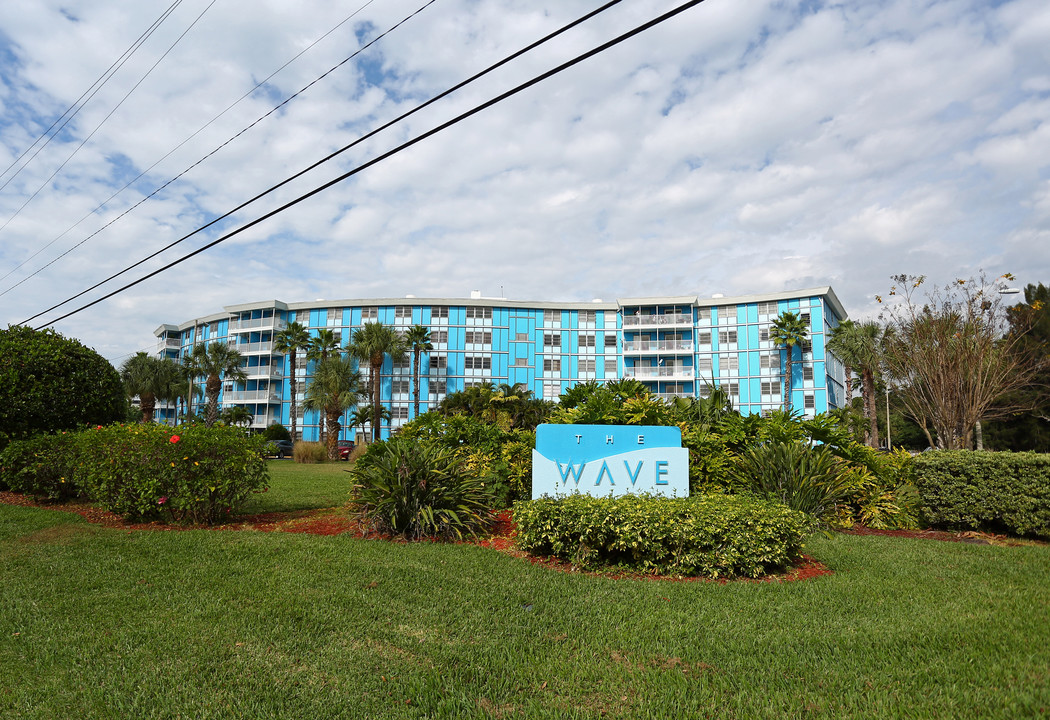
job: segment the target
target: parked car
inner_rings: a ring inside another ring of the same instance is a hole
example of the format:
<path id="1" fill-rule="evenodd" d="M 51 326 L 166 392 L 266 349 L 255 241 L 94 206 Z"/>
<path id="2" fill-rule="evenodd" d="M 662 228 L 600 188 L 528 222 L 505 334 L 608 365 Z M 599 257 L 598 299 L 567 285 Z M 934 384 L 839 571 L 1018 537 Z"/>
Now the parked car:
<path id="1" fill-rule="evenodd" d="M 340 460 L 344 461 L 348 461 L 350 456 L 354 449 L 355 445 L 354 441 L 347 441 L 338 441 L 338 448 Z"/>
<path id="2" fill-rule="evenodd" d="M 278 458 L 293 457 L 294 443 L 290 440 L 277 440 L 275 441 L 271 441 L 271 444 L 275 449 L 272 454 Z"/>

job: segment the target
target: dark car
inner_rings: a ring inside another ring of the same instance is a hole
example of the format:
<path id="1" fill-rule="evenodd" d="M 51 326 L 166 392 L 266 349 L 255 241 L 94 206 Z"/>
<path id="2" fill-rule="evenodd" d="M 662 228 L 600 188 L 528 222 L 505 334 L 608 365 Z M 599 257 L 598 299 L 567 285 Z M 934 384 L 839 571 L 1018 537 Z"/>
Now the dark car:
<path id="1" fill-rule="evenodd" d="M 352 452 L 353 452 L 355 445 L 354 441 L 338 441 L 338 448 L 340 460 L 348 461 Z"/>
<path id="2" fill-rule="evenodd" d="M 277 441 L 271 441 L 272 448 L 273 446 L 272 454 L 279 458 L 292 457 L 293 455 L 293 442 L 290 440 L 275 440 Z"/>

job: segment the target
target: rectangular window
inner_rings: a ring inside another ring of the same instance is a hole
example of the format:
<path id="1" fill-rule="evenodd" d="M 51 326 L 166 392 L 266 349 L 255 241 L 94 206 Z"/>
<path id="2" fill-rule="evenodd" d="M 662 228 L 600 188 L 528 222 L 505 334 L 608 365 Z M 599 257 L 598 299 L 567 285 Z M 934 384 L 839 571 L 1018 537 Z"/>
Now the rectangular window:
<path id="1" fill-rule="evenodd" d="M 442 319 L 448 319 L 448 314 L 449 308 L 446 306 L 434 306 L 431 310 L 431 317 L 433 320 Z"/>
<path id="2" fill-rule="evenodd" d="M 810 410 L 815 409 L 815 398 L 813 395 L 805 394 L 804 397 L 804 405 L 805 409 Z"/>
<path id="3" fill-rule="evenodd" d="M 561 358 L 544 358 L 543 363 L 543 368 L 544 372 L 561 373 Z"/>
<path id="4" fill-rule="evenodd" d="M 430 355 L 430 370 L 445 369 L 447 366 L 447 356 L 442 356 Z"/>
<path id="5" fill-rule="evenodd" d="M 544 332 L 544 347 L 550 348 L 553 347 L 560 348 L 562 345 L 562 333 L 558 332 Z"/>
<path id="6" fill-rule="evenodd" d="M 378 320 L 379 314 L 378 307 L 372 306 L 370 307 L 362 307 L 361 311 L 362 321 L 373 321 Z"/>
<path id="7" fill-rule="evenodd" d="M 811 323 L 811 314 L 808 312 L 803 312 L 800 316 L 802 320 L 808 327 Z"/>
<path id="8" fill-rule="evenodd" d="M 492 339 L 492 335 L 491 331 L 471 331 L 467 330 L 465 334 L 465 342 L 468 344 L 484 344 L 491 345 Z"/>
<path id="9" fill-rule="evenodd" d="M 605 311 L 605 328 L 612 330 L 616 328 L 617 311 Z"/>
<path id="10" fill-rule="evenodd" d="M 780 381 L 762 381 L 761 386 L 761 391 L 763 395 L 779 395 L 781 391 L 780 385 L 781 385 Z"/>
<path id="11" fill-rule="evenodd" d="M 722 382 L 721 386 L 725 391 L 725 392 L 731 396 L 735 396 L 739 395 L 739 382 Z"/>
<path id="12" fill-rule="evenodd" d="M 528 342 L 529 338 L 527 333 L 516 333 L 514 340 L 516 342 Z"/>
<path id="13" fill-rule="evenodd" d="M 780 369 L 779 352 L 775 352 L 773 353 L 767 353 L 760 355 L 760 369 L 765 370 L 773 370 L 775 371 Z"/>
<path id="14" fill-rule="evenodd" d="M 774 316 L 777 315 L 777 301 L 769 302 L 758 303 L 758 315 Z"/>
<path id="15" fill-rule="evenodd" d="M 410 380 L 398 380 L 396 379 L 392 381 L 392 387 L 391 392 L 395 394 L 406 394 L 410 392 Z"/>
<path id="16" fill-rule="evenodd" d="M 395 319 L 411 319 L 412 315 L 412 306 L 395 306 Z"/>
<path id="17" fill-rule="evenodd" d="M 770 338 L 770 328 L 767 326 L 763 326 L 759 328 L 759 340 L 762 342 L 768 342 Z"/>
<path id="18" fill-rule="evenodd" d="M 448 341 L 448 331 L 442 330 L 443 331 L 433 330 L 430 336 L 430 340 L 432 344 L 446 344 Z"/>
<path id="19" fill-rule="evenodd" d="M 596 312 L 594 311 L 580 310 L 578 316 L 578 321 L 580 326 L 588 325 L 593 326 L 596 322 Z"/>
<path id="20" fill-rule="evenodd" d="M 580 358 L 578 361 L 578 367 L 579 373 L 596 373 L 596 360 L 593 358 Z"/>
<path id="21" fill-rule="evenodd" d="M 698 370 L 703 371 L 709 372 L 713 370 L 713 363 L 712 356 L 700 356 L 697 362 L 697 366 Z"/>
<path id="22" fill-rule="evenodd" d="M 466 309 L 466 319 L 491 319 L 492 315 L 492 307 L 486 307 L 468 306 Z"/>
<path id="23" fill-rule="evenodd" d="M 543 322 L 544 326 L 552 327 L 555 326 L 560 326 L 561 322 L 561 312 L 554 310 L 543 310 Z"/>
<path id="24" fill-rule="evenodd" d="M 446 394 L 446 381 L 442 380 L 429 380 L 429 394 L 431 395 Z"/>
<path id="25" fill-rule="evenodd" d="M 739 355 L 735 354 L 726 354 L 720 355 L 720 369 L 723 371 L 729 370 L 730 371 L 739 371 Z"/>
<path id="26" fill-rule="evenodd" d="M 560 395 L 560 382 L 545 382 L 543 385 L 543 399 L 556 400 Z"/>
<path id="27" fill-rule="evenodd" d="M 731 330 L 729 331 L 719 331 L 719 344 L 733 344 L 737 343 L 737 330 Z"/>
<path id="28" fill-rule="evenodd" d="M 409 415 L 409 408 L 406 406 L 393 406 L 391 409 L 391 420 L 407 420 Z"/>
<path id="29" fill-rule="evenodd" d="M 342 318 L 342 310 L 333 308 L 327 310 L 327 326 L 333 326 L 340 325 Z"/>
<path id="30" fill-rule="evenodd" d="M 465 370 L 486 370 L 491 369 L 491 357 L 485 356 L 465 356 Z"/>
<path id="31" fill-rule="evenodd" d="M 617 341 L 615 333 L 607 332 L 604 339 L 604 345 L 607 351 L 610 350 L 615 350 L 617 346 Z"/>
<path id="32" fill-rule="evenodd" d="M 808 365 L 804 365 L 802 371 L 803 369 L 803 381 L 813 381 L 814 377 L 814 370 L 812 366 Z"/>
<path id="33" fill-rule="evenodd" d="M 596 337 L 594 333 L 580 333 L 578 337 L 578 346 L 581 348 L 594 348 L 596 343 Z"/>
<path id="34" fill-rule="evenodd" d="M 527 358 L 517 358 L 513 360 L 512 366 L 517 367 L 527 367 Z"/>
<path id="35" fill-rule="evenodd" d="M 616 376 L 617 371 L 617 359 L 614 357 L 607 357 L 604 364 L 605 374 L 607 378 Z"/>

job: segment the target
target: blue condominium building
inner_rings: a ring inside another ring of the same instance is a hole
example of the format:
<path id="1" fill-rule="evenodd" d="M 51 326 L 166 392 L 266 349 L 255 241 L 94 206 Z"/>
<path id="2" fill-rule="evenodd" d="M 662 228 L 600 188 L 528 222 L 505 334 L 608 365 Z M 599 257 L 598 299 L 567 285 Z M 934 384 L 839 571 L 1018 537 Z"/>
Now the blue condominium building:
<path id="1" fill-rule="evenodd" d="M 180 360 L 198 343 L 225 342 L 240 351 L 245 360 L 245 382 L 224 381 L 220 402 L 223 407 L 244 406 L 253 414 L 252 427 L 263 428 L 275 421 L 290 426 L 289 358 L 273 350 L 273 336 L 290 322 L 298 322 L 315 335 L 320 328 L 331 329 L 345 346 L 363 323 L 378 322 L 400 329 L 422 324 L 430 330 L 433 350 L 422 356 L 420 372 L 420 412 L 426 412 L 448 394 L 485 382 L 521 384 L 541 398 L 555 400 L 567 388 L 579 382 L 636 378 L 661 397 L 705 397 L 716 385 L 726 389 L 735 407 L 744 413 L 761 413 L 782 407 L 785 351 L 770 341 L 770 325 L 783 310 L 799 313 L 808 326 L 808 343 L 794 353 L 791 406 L 809 416 L 840 406 L 843 401 L 843 366 L 826 348 L 826 337 L 847 316 L 830 286 L 786 292 L 732 297 L 681 296 L 626 298 L 611 302 L 531 302 L 484 297 L 473 291 L 470 298 L 387 298 L 287 303 L 275 300 L 228 306 L 217 314 L 157 328 L 159 355 Z M 384 436 L 413 417 L 411 354 L 395 365 L 388 355 L 381 371 L 381 401 L 392 413 L 383 428 Z M 315 366 L 300 355 L 298 366 L 298 425 L 305 440 L 319 438 L 319 413 L 302 410 L 302 394 Z M 175 406 L 160 406 L 157 420 L 174 423 Z"/>

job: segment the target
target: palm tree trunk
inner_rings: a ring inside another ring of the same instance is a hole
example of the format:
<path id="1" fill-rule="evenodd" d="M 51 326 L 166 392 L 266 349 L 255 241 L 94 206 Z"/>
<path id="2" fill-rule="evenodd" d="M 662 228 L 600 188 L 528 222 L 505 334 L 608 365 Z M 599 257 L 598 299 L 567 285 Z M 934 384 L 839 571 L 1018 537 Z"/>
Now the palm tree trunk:
<path id="1" fill-rule="evenodd" d="M 852 367 L 848 364 L 844 364 L 845 376 L 845 407 L 852 407 L 853 384 L 852 381 Z"/>
<path id="2" fill-rule="evenodd" d="M 337 437 L 335 433 L 329 431 L 326 438 L 327 450 L 329 460 L 338 460 Z M 326 425 L 329 430 L 338 422 L 338 409 L 334 410 L 326 408 L 325 416 L 326 420 Z"/>
<path id="3" fill-rule="evenodd" d="M 221 378 L 217 375 L 211 375 L 207 377 L 206 386 L 206 393 L 208 400 L 208 404 L 206 422 L 206 427 L 212 427 L 218 419 L 218 399 L 221 389 Z"/>
<path id="4" fill-rule="evenodd" d="M 420 379 L 420 371 L 419 364 L 421 355 L 421 351 L 418 349 L 414 349 L 413 378 L 414 385 L 413 389 L 414 407 L 414 413 L 413 417 L 419 417 L 420 391 L 419 385 Z"/>
<path id="5" fill-rule="evenodd" d="M 785 410 L 790 413 L 792 409 L 791 389 L 792 369 L 793 360 L 792 353 L 792 346 L 789 344 L 785 346 L 786 354 L 784 389 L 784 396 L 783 405 Z"/>
<path id="6" fill-rule="evenodd" d="M 289 357 L 289 364 L 290 372 L 289 385 L 291 394 L 290 405 L 290 413 L 291 435 L 293 443 L 298 440 L 297 429 L 297 393 L 296 362 L 296 352 L 293 350 Z"/>
<path id="7" fill-rule="evenodd" d="M 381 424 L 380 413 L 381 403 L 380 376 L 382 357 L 378 364 L 374 362 L 370 362 L 370 375 L 372 375 L 372 429 L 373 441 L 378 441 L 380 437 Z"/>
<path id="8" fill-rule="evenodd" d="M 869 445 L 873 448 L 878 448 L 879 442 L 879 438 L 877 416 L 877 408 L 875 398 L 875 385 L 874 376 L 869 368 L 864 368 L 862 377 L 865 409 L 868 414 L 869 426 Z"/>

